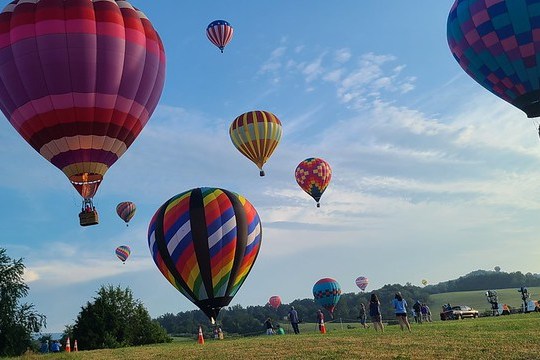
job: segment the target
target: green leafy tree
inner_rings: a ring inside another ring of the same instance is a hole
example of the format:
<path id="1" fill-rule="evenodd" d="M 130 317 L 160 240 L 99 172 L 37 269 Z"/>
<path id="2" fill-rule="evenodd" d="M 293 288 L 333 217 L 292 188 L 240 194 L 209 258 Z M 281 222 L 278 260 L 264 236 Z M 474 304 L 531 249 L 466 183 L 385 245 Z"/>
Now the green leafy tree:
<path id="1" fill-rule="evenodd" d="M 123 289 L 119 287 L 110 286 L 103 286 L 98 290 L 93 302 L 88 302 L 81 310 L 73 327 L 66 327 L 72 334 L 72 338 L 78 340 L 78 345 L 81 350 L 109 348 L 167 342 L 171 341 L 165 330 L 156 322 L 152 320 L 140 300 L 135 300 L 129 288 Z"/>
<path id="2" fill-rule="evenodd" d="M 22 259 L 15 260 L 10 258 L 7 254 L 5 249 L 0 248 L 0 357 L 5 356 L 15 356 L 24 353 L 28 348 L 32 346 L 32 340 L 31 336 L 32 332 L 39 332 L 42 327 L 46 326 L 46 317 L 36 312 L 33 304 L 24 303 L 20 303 L 20 300 L 28 295 L 29 287 L 24 283 L 23 276 L 25 267 L 23 263 Z"/>

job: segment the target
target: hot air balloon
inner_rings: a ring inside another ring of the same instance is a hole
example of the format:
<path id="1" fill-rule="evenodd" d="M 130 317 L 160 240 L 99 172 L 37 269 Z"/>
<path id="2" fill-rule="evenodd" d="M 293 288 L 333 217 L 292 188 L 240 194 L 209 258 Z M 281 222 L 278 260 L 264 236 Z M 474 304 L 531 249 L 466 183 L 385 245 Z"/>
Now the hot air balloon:
<path id="1" fill-rule="evenodd" d="M 270 306 L 271 306 L 275 309 L 277 309 L 281 304 L 281 300 L 280 296 L 271 296 L 268 302 L 269 302 Z"/>
<path id="2" fill-rule="evenodd" d="M 224 20 L 215 20 L 208 25 L 206 30 L 206 34 L 208 38 L 213 44 L 219 48 L 222 54 L 225 47 L 231 40 L 233 36 L 234 30 L 232 26 L 228 22 Z"/>
<path id="3" fill-rule="evenodd" d="M 279 143 L 282 135 L 282 126 L 280 120 L 272 113 L 265 111 L 251 111 L 238 116 L 232 123 L 229 130 L 230 137 L 235 147 L 245 156 L 258 166 L 260 170 L 260 176 L 264 176 L 263 166 L 272 154 Z"/>
<path id="4" fill-rule="evenodd" d="M 118 247 L 117 247 L 115 252 L 117 257 L 124 263 L 130 255 L 131 251 L 129 246 L 123 245 Z"/>
<path id="5" fill-rule="evenodd" d="M 363 291 L 365 290 L 369 283 L 369 279 L 367 277 L 361 276 L 355 280 L 356 285 Z"/>
<path id="6" fill-rule="evenodd" d="M 66 1 L 36 0 L 30 1 L 16 0 L 9 3 L 0 14 L 0 59 L 0 109 L 23 138 L 46 159 L 63 172 L 83 198 L 83 210 L 80 215 L 80 222 L 83 226 L 97 224 L 98 218 L 92 200 L 107 171 L 130 146 L 146 124 L 157 104 L 162 91 L 165 74 L 165 56 L 163 46 L 158 34 L 144 14 L 126 1 L 98 1 L 82 0 Z"/>
<path id="7" fill-rule="evenodd" d="M 258 213 L 248 200 L 240 195 L 223 189 L 204 187 L 189 190 L 173 197 L 163 204 L 154 215 L 150 223 L 148 233 L 148 242 L 151 254 L 157 267 L 172 285 L 203 311 L 213 324 L 221 308 L 229 304 L 247 277 L 257 257 L 262 239 L 262 228 Z"/>
<path id="8" fill-rule="evenodd" d="M 318 158 L 308 158 L 300 163 L 295 170 L 295 177 L 299 186 L 316 201 L 317 207 L 321 207 L 319 202 L 321 197 L 331 180 L 332 172 L 330 165 L 322 159 Z"/>
<path id="9" fill-rule="evenodd" d="M 456 0 L 451 8 L 447 23 L 447 40 L 452 53 L 462 68 L 477 82 L 492 93 L 525 112 L 529 118 L 540 116 L 540 63 L 537 56 L 540 43 L 538 13 L 535 9 L 538 1 L 528 0 L 487 1 L 481 0 Z"/>
<path id="10" fill-rule="evenodd" d="M 429 282 L 425 279 L 424 278 L 421 282 L 423 286 L 426 286 L 428 283 Z"/>
<path id="11" fill-rule="evenodd" d="M 117 213 L 120 218 L 125 221 L 126 225 L 127 226 L 132 217 L 135 215 L 136 209 L 136 205 L 132 202 L 126 201 L 128 202 L 122 202 L 117 205 L 116 210 Z"/>
<path id="12" fill-rule="evenodd" d="M 338 282 L 331 278 L 323 278 L 315 283 L 313 290 L 313 294 L 316 301 L 322 306 L 329 311 L 332 317 L 334 309 L 340 298 L 341 294 L 341 288 Z"/>

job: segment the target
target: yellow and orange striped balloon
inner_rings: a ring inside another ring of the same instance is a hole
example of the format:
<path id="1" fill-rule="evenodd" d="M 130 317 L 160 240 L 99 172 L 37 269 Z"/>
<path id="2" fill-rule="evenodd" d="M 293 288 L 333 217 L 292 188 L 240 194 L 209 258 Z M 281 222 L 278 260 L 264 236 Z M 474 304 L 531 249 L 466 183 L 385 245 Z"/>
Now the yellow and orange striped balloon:
<path id="1" fill-rule="evenodd" d="M 245 156 L 258 166 L 260 170 L 260 176 L 264 176 L 263 166 L 272 154 L 279 143 L 282 135 L 282 125 L 279 119 L 275 115 L 270 112 L 257 110 L 244 113 L 236 118 L 232 123 L 229 130 L 230 137 L 235 147 Z"/>

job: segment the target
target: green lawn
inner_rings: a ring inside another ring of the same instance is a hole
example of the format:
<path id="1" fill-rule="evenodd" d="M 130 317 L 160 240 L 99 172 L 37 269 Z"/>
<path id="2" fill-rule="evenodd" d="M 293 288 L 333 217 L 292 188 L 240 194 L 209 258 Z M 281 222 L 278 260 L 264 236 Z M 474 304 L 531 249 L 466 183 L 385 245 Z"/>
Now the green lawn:
<path id="1" fill-rule="evenodd" d="M 413 324 L 411 333 L 400 331 L 399 326 L 387 326 L 384 333 L 377 333 L 372 329 L 334 329 L 332 324 L 327 334 L 323 335 L 316 332 L 313 324 L 307 324 L 300 335 L 264 336 L 219 340 L 207 339 L 203 345 L 198 344 L 195 340 L 148 346 L 134 347 L 110 350 L 82 351 L 70 354 L 28 355 L 24 359 L 79 359 L 83 360 L 136 359 L 232 359 L 236 360 L 251 359 L 418 359 L 540 359 L 540 341 L 538 341 L 538 330 L 540 322 L 540 313 L 531 313 L 506 316 L 420 324 Z"/>
<path id="2" fill-rule="evenodd" d="M 434 319 L 439 319 L 439 313 L 443 304 L 449 303 L 452 305 L 467 305 L 472 307 L 480 312 L 491 309 L 491 305 L 487 302 L 485 294 L 486 291 L 468 291 L 464 292 L 454 292 L 430 295 L 433 303 L 430 308 Z M 509 289 L 496 289 L 500 304 L 505 303 L 512 307 L 520 308 L 522 303 L 521 294 L 517 290 L 517 288 L 513 288 Z M 540 300 L 540 287 L 532 287 L 528 289 L 532 300 Z"/>

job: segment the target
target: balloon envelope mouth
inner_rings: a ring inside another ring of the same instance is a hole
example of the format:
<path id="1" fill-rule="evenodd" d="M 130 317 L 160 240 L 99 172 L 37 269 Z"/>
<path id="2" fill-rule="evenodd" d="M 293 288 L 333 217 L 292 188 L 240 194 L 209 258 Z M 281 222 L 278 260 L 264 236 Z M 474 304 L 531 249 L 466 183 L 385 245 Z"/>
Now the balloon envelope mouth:
<path id="1" fill-rule="evenodd" d="M 85 173 L 70 176 L 69 179 L 72 184 L 77 191 L 83 198 L 88 199 L 92 198 L 95 194 L 103 178 L 102 174 Z"/>
<path id="2" fill-rule="evenodd" d="M 528 118 L 533 118 L 540 117 L 540 90 L 536 90 L 519 96 L 512 102 L 512 104 L 526 113 Z"/>

